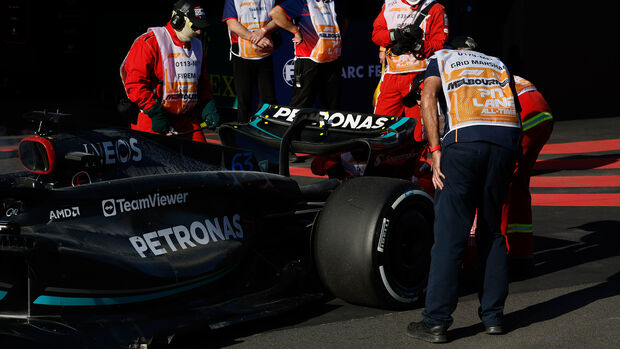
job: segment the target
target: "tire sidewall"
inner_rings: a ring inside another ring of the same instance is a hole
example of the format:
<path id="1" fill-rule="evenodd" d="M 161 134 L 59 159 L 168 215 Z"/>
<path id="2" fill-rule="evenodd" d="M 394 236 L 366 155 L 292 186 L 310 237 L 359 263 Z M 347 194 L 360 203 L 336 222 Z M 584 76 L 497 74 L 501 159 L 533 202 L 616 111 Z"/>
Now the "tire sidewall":
<path id="1" fill-rule="evenodd" d="M 432 225 L 433 219 L 432 198 L 422 190 L 413 188 L 394 196 L 393 200 L 385 205 L 377 222 L 372 252 L 373 265 L 372 270 L 377 295 L 382 298 L 387 306 L 399 308 L 415 303 L 423 293 L 426 285 L 430 255 L 430 247 L 432 243 Z M 401 236 L 404 234 L 426 234 L 426 236 L 419 236 L 425 243 L 426 247 L 420 246 L 420 249 L 426 250 L 424 265 L 416 266 L 423 270 L 424 276 L 420 278 L 414 287 L 403 287 L 403 282 L 395 278 L 390 259 L 394 254 L 403 252 L 395 251 L 396 245 L 401 244 L 403 239 L 412 238 L 417 241 L 417 237 L 407 236 Z M 395 226 L 402 215 L 413 209 L 424 221 L 425 227 L 419 227 L 424 231 L 404 232 Z"/>
<path id="2" fill-rule="evenodd" d="M 406 223 L 399 233 L 397 224 L 403 213 L 416 214 L 427 221 L 425 234 L 430 236 L 432 245 L 432 198 L 409 182 L 399 179 L 376 177 L 359 177 L 346 182 L 332 194 L 319 218 L 313 239 L 313 252 L 316 268 L 323 284 L 335 296 L 352 303 L 387 308 L 404 308 L 409 306 L 419 298 L 425 285 L 427 271 L 421 282 L 416 282 L 416 291 L 409 294 L 394 279 L 388 263 L 394 252 L 390 251 L 399 235 L 408 229 Z M 430 244 L 422 249 L 430 257 Z"/>

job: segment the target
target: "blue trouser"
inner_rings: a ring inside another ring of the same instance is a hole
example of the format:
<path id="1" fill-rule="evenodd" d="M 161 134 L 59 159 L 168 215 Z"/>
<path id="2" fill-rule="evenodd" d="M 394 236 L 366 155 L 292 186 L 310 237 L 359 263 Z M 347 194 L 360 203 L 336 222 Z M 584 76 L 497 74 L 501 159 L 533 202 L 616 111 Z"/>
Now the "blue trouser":
<path id="1" fill-rule="evenodd" d="M 428 324 L 450 326 L 454 320 L 451 315 L 457 306 L 459 273 L 462 263 L 467 240 L 474 219 L 476 208 L 478 208 L 478 232 L 477 241 L 478 257 L 482 274 L 482 285 L 479 292 L 480 304 L 479 315 L 485 326 L 499 325 L 502 321 L 504 304 L 508 293 L 507 256 L 506 242 L 501 232 L 501 222 L 502 206 L 514 168 L 516 152 L 500 146 L 484 142 L 453 143 L 443 149 L 441 160 L 441 170 L 446 177 L 444 181 L 444 189 L 436 191 L 435 200 L 434 244 L 431 251 L 431 262 L 425 308 L 423 312 L 424 321 Z"/>

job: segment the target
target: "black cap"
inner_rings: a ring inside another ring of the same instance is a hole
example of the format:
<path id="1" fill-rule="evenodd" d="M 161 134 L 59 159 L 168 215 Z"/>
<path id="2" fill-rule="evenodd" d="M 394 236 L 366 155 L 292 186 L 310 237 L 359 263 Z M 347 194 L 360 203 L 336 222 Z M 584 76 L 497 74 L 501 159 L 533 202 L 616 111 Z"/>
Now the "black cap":
<path id="1" fill-rule="evenodd" d="M 202 29 L 206 28 L 209 24 L 206 19 L 206 13 L 202 6 L 198 2 L 190 0 L 180 0 L 175 3 L 173 8 L 176 12 L 181 14 L 188 18 L 192 22 L 192 26 L 198 29 Z"/>
<path id="2" fill-rule="evenodd" d="M 456 49 L 469 49 L 474 50 L 476 49 L 478 45 L 477 44 L 473 38 L 468 36 L 458 36 L 450 40 L 448 44 L 451 48 Z"/>

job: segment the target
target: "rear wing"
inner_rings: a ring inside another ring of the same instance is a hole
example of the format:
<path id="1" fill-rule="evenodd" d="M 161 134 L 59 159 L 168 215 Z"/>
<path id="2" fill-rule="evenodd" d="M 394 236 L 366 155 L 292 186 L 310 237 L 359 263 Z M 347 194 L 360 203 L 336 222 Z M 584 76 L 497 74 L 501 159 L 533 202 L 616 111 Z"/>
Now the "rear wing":
<path id="1" fill-rule="evenodd" d="M 312 119 L 291 136 L 290 144 L 293 151 L 311 155 L 327 156 L 343 152 L 364 153 L 364 157 L 368 159 L 368 163 L 372 163 L 373 158 L 386 151 L 403 146 L 412 142 L 417 119 L 350 112 L 314 109 L 302 109 L 283 106 L 264 104 L 247 124 L 232 123 L 221 125 L 219 135 L 223 144 L 244 149 L 252 149 L 259 161 L 267 162 L 271 172 L 280 162 L 279 150 L 287 132 L 294 123 L 303 116 L 305 120 Z"/>

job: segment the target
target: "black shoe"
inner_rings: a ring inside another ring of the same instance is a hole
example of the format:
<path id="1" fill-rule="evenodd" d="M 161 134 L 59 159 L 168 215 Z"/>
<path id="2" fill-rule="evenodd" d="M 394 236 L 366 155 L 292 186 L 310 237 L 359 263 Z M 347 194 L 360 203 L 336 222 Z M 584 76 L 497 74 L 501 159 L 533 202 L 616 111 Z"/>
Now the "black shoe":
<path id="1" fill-rule="evenodd" d="M 485 329 L 486 334 L 493 335 L 500 335 L 505 333 L 502 325 L 496 325 L 492 326 L 486 326 Z"/>
<path id="2" fill-rule="evenodd" d="M 411 322 L 408 326 L 407 330 L 407 334 L 412 337 L 429 342 L 434 343 L 444 343 L 448 341 L 447 334 L 447 327 L 440 325 L 428 325 L 423 321 L 418 322 Z"/>

